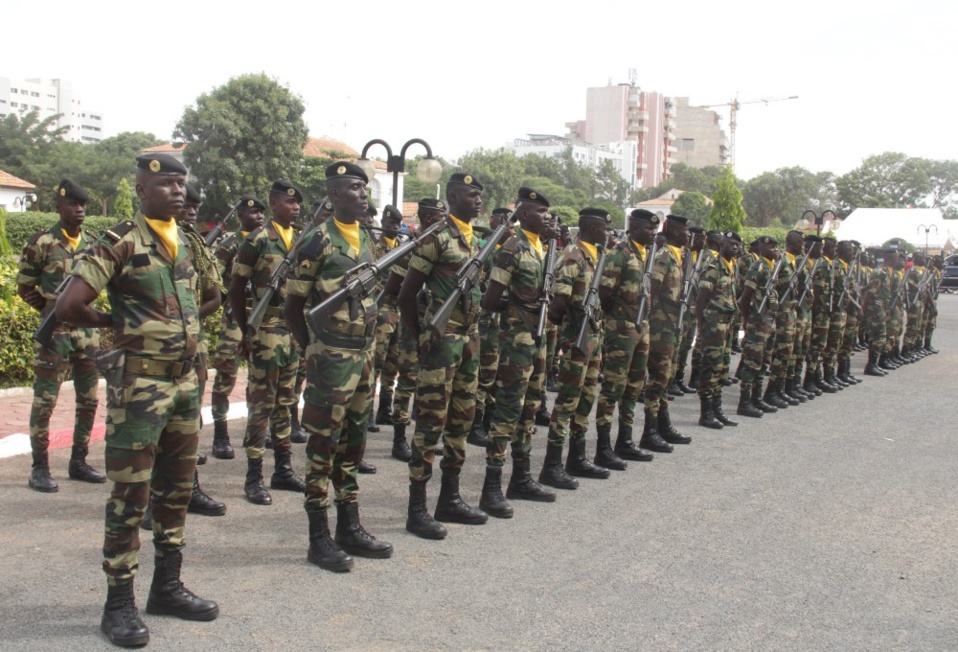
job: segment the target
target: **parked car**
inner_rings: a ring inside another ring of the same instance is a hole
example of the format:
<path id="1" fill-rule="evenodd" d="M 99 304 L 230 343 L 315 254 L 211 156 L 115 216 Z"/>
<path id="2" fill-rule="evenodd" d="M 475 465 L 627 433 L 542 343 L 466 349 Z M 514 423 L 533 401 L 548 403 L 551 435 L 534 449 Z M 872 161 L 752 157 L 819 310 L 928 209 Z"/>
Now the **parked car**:
<path id="1" fill-rule="evenodd" d="M 945 258 L 942 276 L 939 287 L 940 290 L 958 290 L 958 254 L 954 254 Z"/>

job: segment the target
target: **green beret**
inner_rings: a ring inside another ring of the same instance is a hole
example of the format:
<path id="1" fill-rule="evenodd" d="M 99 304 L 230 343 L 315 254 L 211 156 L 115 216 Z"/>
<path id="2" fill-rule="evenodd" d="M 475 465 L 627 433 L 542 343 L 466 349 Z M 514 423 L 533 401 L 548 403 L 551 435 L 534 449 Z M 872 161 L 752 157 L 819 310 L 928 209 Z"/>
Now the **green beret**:
<path id="1" fill-rule="evenodd" d="M 774 237 L 766 235 L 764 235 L 757 238 L 757 242 L 761 245 L 779 245 L 778 241 Z"/>
<path id="2" fill-rule="evenodd" d="M 270 189 L 270 193 L 290 196 L 296 198 L 298 202 L 303 202 L 303 197 L 300 191 L 289 182 L 284 180 L 274 181 Z"/>
<path id="3" fill-rule="evenodd" d="M 394 206 L 390 205 L 386 205 L 383 210 L 382 219 L 393 219 L 397 220 L 402 221 L 402 215 L 400 211 Z"/>
<path id="4" fill-rule="evenodd" d="M 724 237 L 735 241 L 741 243 L 743 242 L 741 236 L 737 233 L 733 231 L 729 231 L 724 233 L 724 234 L 720 231 L 715 231 L 720 235 L 724 235 Z M 710 230 L 709 234 L 713 233 Z"/>
<path id="5" fill-rule="evenodd" d="M 57 197 L 68 197 L 84 203 L 89 202 L 89 196 L 83 187 L 69 179 L 64 178 L 57 187 Z"/>
<path id="6" fill-rule="evenodd" d="M 259 200 L 252 196 L 242 196 L 238 202 L 238 208 L 243 209 L 258 208 L 259 210 L 266 211 L 266 206 Z"/>
<path id="7" fill-rule="evenodd" d="M 466 173 L 454 173 L 450 178 L 447 184 L 459 184 L 475 188 L 481 191 L 483 190 L 483 186 L 474 175 Z"/>
<path id="8" fill-rule="evenodd" d="M 158 154 L 142 154 L 136 157 L 137 169 L 140 171 L 160 175 L 187 175 L 187 169 L 181 162 L 169 154 L 160 153 Z"/>
<path id="9" fill-rule="evenodd" d="M 418 210 L 427 210 L 445 212 L 447 211 L 447 207 L 444 201 L 440 199 L 430 198 L 424 198 L 418 201 Z"/>

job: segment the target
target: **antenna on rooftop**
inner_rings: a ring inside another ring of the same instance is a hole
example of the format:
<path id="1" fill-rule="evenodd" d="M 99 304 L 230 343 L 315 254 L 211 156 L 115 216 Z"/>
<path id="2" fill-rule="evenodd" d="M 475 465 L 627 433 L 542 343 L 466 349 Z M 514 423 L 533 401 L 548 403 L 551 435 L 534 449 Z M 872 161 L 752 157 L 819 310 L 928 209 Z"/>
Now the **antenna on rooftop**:
<path id="1" fill-rule="evenodd" d="M 630 85 L 634 87 L 637 85 L 637 68 L 629 68 L 628 75 Z"/>

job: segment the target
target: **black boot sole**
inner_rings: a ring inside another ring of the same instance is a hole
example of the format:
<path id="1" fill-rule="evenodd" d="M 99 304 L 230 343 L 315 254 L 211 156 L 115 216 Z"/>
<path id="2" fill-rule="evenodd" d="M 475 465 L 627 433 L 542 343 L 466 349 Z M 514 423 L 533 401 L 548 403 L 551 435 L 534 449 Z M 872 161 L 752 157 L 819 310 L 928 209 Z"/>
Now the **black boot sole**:
<path id="1" fill-rule="evenodd" d="M 273 490 L 287 491 L 304 494 L 305 492 L 305 485 L 301 487 L 296 484 L 290 483 L 287 479 L 272 477 L 270 483 L 270 489 Z"/>
<path id="2" fill-rule="evenodd" d="M 178 607 L 159 603 L 151 596 L 148 600 L 145 610 L 147 614 L 154 615 L 163 615 L 176 617 L 182 620 L 205 622 L 215 620 L 218 616 L 220 611 L 218 604 L 209 610 L 200 612 L 182 611 Z"/>
<path id="3" fill-rule="evenodd" d="M 567 466 L 565 470 L 570 475 L 574 477 L 603 480 L 608 479 L 611 475 L 611 471 L 607 469 L 604 469 L 605 472 L 582 469 L 570 468 Z"/>
<path id="4" fill-rule="evenodd" d="M 407 520 L 406 530 L 412 534 L 420 538 L 430 540 L 441 540 L 445 539 L 448 533 L 445 527 L 439 530 L 433 528 L 427 529 L 421 529 L 410 525 Z"/>
<path id="5" fill-rule="evenodd" d="M 434 519 L 439 522 L 444 523 L 456 523 L 466 525 L 481 525 L 488 522 L 488 515 L 483 512 L 482 516 L 467 517 L 454 513 L 447 514 L 438 511 L 434 513 Z"/>
<path id="6" fill-rule="evenodd" d="M 110 642 L 117 646 L 124 647 L 141 647 L 146 646 L 149 642 L 150 637 L 148 632 L 136 636 L 124 637 L 115 636 L 110 633 L 108 623 L 104 619 L 101 623 L 101 630 Z"/>
<path id="7" fill-rule="evenodd" d="M 227 460 L 235 458 L 235 451 L 231 449 L 229 450 L 219 450 L 215 448 L 212 451 L 212 455 L 214 458 Z"/>
<path id="8" fill-rule="evenodd" d="M 318 558 L 313 557 L 309 552 L 307 555 L 307 561 L 325 570 L 333 572 L 342 573 L 350 571 L 353 567 L 354 561 L 350 559 L 337 564 L 328 564 L 323 562 Z"/>
<path id="9" fill-rule="evenodd" d="M 194 507 L 192 503 L 188 507 L 187 512 L 212 517 L 225 515 L 226 511 L 226 505 L 223 505 L 214 509 L 211 509 L 199 507 Z"/>
<path id="10" fill-rule="evenodd" d="M 59 489 L 59 486 L 47 487 L 39 487 L 32 483 L 28 483 L 29 488 L 42 493 L 57 493 Z"/>
<path id="11" fill-rule="evenodd" d="M 512 500 L 523 500 L 533 502 L 551 503 L 556 501 L 557 497 L 554 493 L 545 494 L 525 493 L 518 489 L 508 485 L 506 492 L 506 498 Z"/>
<path id="12" fill-rule="evenodd" d="M 486 504 L 481 499 L 478 507 L 491 517 L 502 519 L 510 519 L 514 517 L 514 509 L 510 507 L 508 509 L 498 510 Z"/>
<path id="13" fill-rule="evenodd" d="M 336 540 L 337 545 L 345 552 L 353 556 L 374 559 L 387 559 L 392 557 L 394 551 L 392 547 L 377 551 L 355 546 Z"/>

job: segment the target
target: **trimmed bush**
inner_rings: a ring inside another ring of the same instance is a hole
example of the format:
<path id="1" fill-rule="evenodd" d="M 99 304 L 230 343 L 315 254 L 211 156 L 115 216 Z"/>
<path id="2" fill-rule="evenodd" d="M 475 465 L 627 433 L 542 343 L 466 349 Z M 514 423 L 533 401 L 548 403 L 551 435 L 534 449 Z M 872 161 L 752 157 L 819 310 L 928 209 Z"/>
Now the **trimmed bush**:
<path id="1" fill-rule="evenodd" d="M 14 253 L 19 255 L 32 235 L 41 229 L 49 229 L 60 219 L 56 213 L 27 212 L 25 213 L 7 213 L 5 229 L 7 239 Z M 90 235 L 97 237 L 120 220 L 110 217 L 88 217 L 84 221 L 83 227 Z"/>

